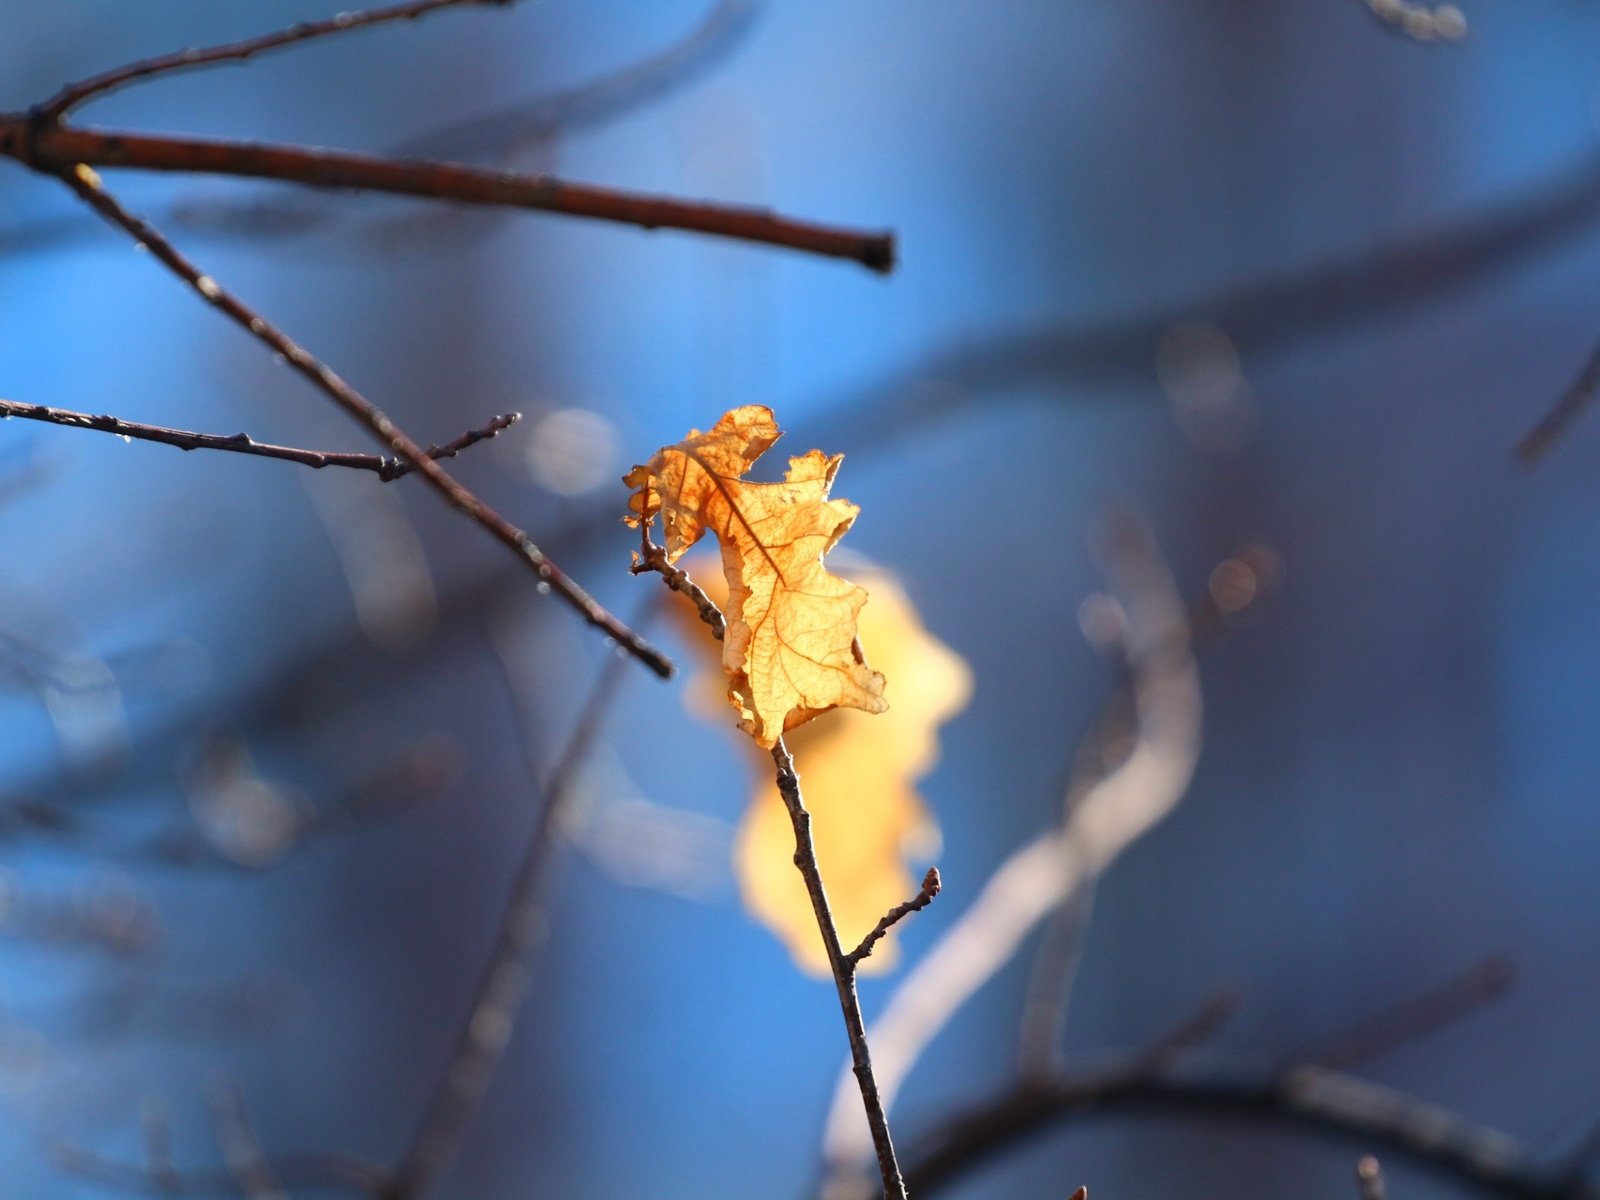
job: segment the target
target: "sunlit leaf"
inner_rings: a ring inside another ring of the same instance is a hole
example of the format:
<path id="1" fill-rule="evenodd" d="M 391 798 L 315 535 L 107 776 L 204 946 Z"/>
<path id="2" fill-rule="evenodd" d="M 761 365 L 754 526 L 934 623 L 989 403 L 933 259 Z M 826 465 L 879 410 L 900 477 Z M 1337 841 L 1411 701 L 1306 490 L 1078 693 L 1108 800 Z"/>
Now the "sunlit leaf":
<path id="1" fill-rule="evenodd" d="M 791 459 L 783 482 L 753 483 L 741 477 L 781 436 L 770 409 L 753 404 L 729 411 L 707 434 L 696 430 L 624 477 L 636 490 L 630 501 L 636 519 L 661 517 L 668 560 L 674 562 L 710 530 L 719 540 L 728 592 L 722 659 L 728 682 L 728 699 L 740 716 L 740 726 L 764 748 L 771 748 L 780 736 L 823 712 L 842 706 L 876 714 L 885 710 L 884 677 L 866 665 L 857 638 L 857 621 L 868 598 L 865 590 L 828 572 L 822 560 L 850 528 L 860 510 L 848 501 L 827 498 L 843 456 L 813 451 Z"/>

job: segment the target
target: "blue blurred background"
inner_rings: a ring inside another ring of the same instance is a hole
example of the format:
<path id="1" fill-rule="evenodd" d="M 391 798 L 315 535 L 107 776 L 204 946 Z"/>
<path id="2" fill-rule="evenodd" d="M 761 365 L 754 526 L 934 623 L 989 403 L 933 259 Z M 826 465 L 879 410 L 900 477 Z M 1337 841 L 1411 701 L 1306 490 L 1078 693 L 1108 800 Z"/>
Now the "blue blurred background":
<path id="1" fill-rule="evenodd" d="M 622 470 L 738 403 L 769 403 L 793 434 L 784 447 L 846 453 L 837 490 L 864 510 L 847 545 L 899 574 L 931 630 L 971 662 L 977 688 L 923 790 L 942 824 L 945 895 L 903 933 L 914 962 L 1011 850 L 1056 820 L 1066 766 L 1118 677 L 1079 631 L 1079 603 L 1103 586 L 1089 538 L 1109 503 L 1143 513 L 1189 593 L 1245 537 L 1269 544 L 1283 565 L 1281 585 L 1203 658 L 1206 740 L 1195 784 L 1175 816 L 1116 864 L 1100 890 L 1066 1036 L 1073 1061 L 1147 1041 L 1227 979 L 1245 998 L 1219 1049 L 1282 1056 L 1495 953 L 1515 962 L 1516 991 L 1470 1021 L 1389 1052 L 1364 1070 L 1558 1155 L 1600 1118 L 1600 704 L 1599 426 L 1584 425 L 1532 474 L 1509 450 L 1566 385 L 1600 332 L 1600 179 L 1595 122 L 1600 10 L 1578 0 L 1472 0 L 1460 45 L 1419 44 L 1385 30 L 1358 0 L 1181 3 L 552 1 L 431 18 L 115 94 L 85 123 L 382 150 L 442 127 L 429 152 L 488 161 L 505 148 L 448 126 L 525 106 L 516 164 L 617 186 L 722 198 L 899 234 L 902 264 L 891 277 L 777 251 L 532 215 L 495 216 L 201 179 L 106 175 L 223 281 L 295 334 L 426 442 L 516 409 L 525 421 L 458 467 L 614 610 L 633 613 L 656 589 L 628 575 Z M 535 807 L 503 663 L 527 711 L 533 759 L 546 768 L 609 648 L 422 488 L 13 422 L 0 429 L 0 834 L 0 1197 L 103 1195 L 51 1165 L 56 1142 L 137 1160 L 143 1112 L 169 1111 L 180 1163 L 217 1161 L 207 1099 L 221 1076 L 236 1079 L 268 1150 L 337 1149 L 392 1162 L 442 1070 Z M 629 675 L 590 769 L 524 1018 L 442 1195 L 742 1197 L 807 1194 L 843 1043 L 830 984 L 804 976 L 739 906 L 727 850 L 750 785 L 742 752 L 641 669 Z M 362 432 L 48 180 L 0 172 L 0 396 L 321 448 L 367 449 Z M 1110 1123 L 1042 1139 L 945 1193 L 999 1196 L 1349 1195 L 1353 1147 L 1206 1123 Z M 17 110 L 106 65 L 328 14 L 311 3 L 2 2 L 0 109 Z M 1013 1079 L 1026 953 L 938 1039 L 893 1114 L 903 1141 Z M 1226 385 L 1194 392 L 1157 360 L 1197 344 Z M 582 87 L 679 46 L 651 83 L 588 93 Z M 1449 1194 L 1396 1164 L 1396 1195 Z M 863 982 L 870 1017 L 896 979 Z"/>

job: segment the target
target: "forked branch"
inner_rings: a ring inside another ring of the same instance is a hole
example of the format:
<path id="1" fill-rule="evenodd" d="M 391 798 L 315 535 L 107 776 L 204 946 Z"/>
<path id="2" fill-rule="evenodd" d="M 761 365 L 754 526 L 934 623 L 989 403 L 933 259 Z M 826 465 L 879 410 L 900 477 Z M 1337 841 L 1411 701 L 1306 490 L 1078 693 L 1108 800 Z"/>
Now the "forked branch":
<path id="1" fill-rule="evenodd" d="M 855 230 L 790 218 L 766 210 L 637 193 L 559 180 L 549 176 L 478 169 L 454 163 L 386 158 L 302 147 L 75 129 L 61 123 L 73 108 L 127 84 L 197 67 L 246 60 L 261 53 L 360 28 L 422 16 L 437 9 L 472 3 L 506 4 L 509 0 L 415 0 L 409 3 L 338 16 L 241 41 L 160 56 L 120 67 L 71 85 L 26 113 L 0 114 L 0 153 L 46 174 L 63 175 L 82 165 L 264 178 L 320 188 L 378 191 L 468 204 L 543 210 L 634 225 L 648 229 L 671 228 L 754 242 L 855 261 L 884 274 L 894 267 L 893 235 Z"/>
<path id="2" fill-rule="evenodd" d="M 670 677 L 673 667 L 668 659 L 603 607 L 544 554 L 531 537 L 457 481 L 371 401 L 276 326 L 225 289 L 195 265 L 149 223 L 125 210 L 91 169 L 81 164 L 59 176 L 76 194 L 114 226 L 122 229 L 200 296 L 280 356 L 298 373 L 353 417 L 429 483 L 453 507 L 484 528 L 534 571 L 540 579 L 592 624 L 600 628 L 621 647 L 662 676 Z"/>
<path id="3" fill-rule="evenodd" d="M 285 460 L 316 469 L 337 467 L 374 472 L 383 483 L 393 481 L 413 472 L 413 465 L 397 457 L 351 452 L 319 451 L 258 441 L 245 433 L 226 435 L 197 432 L 130 421 L 107 414 L 91 414 L 53 407 L 0 400 L 0 419 L 20 418 L 71 428 L 92 430 L 126 438 L 170 445 L 186 451 L 212 450 Z M 491 421 L 444 444 L 431 446 L 424 453 L 433 460 L 447 459 L 480 442 L 494 438 L 521 418 L 519 413 L 512 413 L 495 417 Z"/>
<path id="4" fill-rule="evenodd" d="M 34 118 L 45 123 L 57 122 L 72 109 L 135 81 L 221 63 L 245 61 L 261 53 L 327 36 L 401 20 L 413 20 L 439 9 L 470 4 L 507 4 L 511 0 L 415 0 L 405 3 L 358 12 L 343 12 L 323 21 L 301 23 L 284 30 L 202 49 L 187 49 L 121 66 L 66 86 L 34 111 Z"/>

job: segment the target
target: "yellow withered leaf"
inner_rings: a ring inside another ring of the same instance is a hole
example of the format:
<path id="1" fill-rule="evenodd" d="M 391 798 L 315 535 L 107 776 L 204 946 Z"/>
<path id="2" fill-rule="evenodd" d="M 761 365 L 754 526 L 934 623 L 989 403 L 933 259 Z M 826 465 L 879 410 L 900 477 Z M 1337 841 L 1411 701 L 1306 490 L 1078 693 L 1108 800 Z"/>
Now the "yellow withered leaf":
<path id="1" fill-rule="evenodd" d="M 791 459 L 783 482 L 755 483 L 741 477 L 781 436 L 770 408 L 751 404 L 730 411 L 707 433 L 694 430 L 680 443 L 660 449 L 647 464 L 635 467 L 624 480 L 636 489 L 630 500 L 634 522 L 661 516 L 668 559 L 674 563 L 709 530 L 718 537 L 728 589 L 727 626 L 722 652 L 730 702 L 740 716 L 740 726 L 764 748 L 771 748 L 783 733 L 832 708 L 847 707 L 873 713 L 885 711 L 884 677 L 866 665 L 857 638 L 857 620 L 868 598 L 865 590 L 828 572 L 822 558 L 850 528 L 860 510 L 848 501 L 827 498 L 843 455 L 828 456 L 816 450 Z"/>

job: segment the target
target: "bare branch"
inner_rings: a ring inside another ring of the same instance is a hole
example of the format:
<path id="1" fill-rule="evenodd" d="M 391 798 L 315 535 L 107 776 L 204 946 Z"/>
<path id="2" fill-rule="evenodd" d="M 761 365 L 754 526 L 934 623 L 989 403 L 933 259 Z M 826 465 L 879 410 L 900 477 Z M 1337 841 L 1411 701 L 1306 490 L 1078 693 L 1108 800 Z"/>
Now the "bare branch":
<path id="1" fill-rule="evenodd" d="M 548 147 L 565 134 L 607 124 L 692 82 L 736 47 L 754 24 L 760 0 L 717 0 L 686 36 L 649 56 L 596 79 L 439 127 L 408 139 L 384 153 L 391 158 L 443 158 L 459 162 L 481 157 L 505 168 L 534 148 Z M 191 198 L 174 201 L 164 219 L 192 233 L 273 239 L 327 229 L 345 214 L 334 209 L 340 198 L 313 198 L 298 194 L 233 200 Z M 388 251 L 438 248 L 440 240 L 429 233 L 475 236 L 498 223 L 481 221 L 466 226 L 460 210 L 432 210 L 393 218 L 358 217 L 351 232 L 357 242 Z M 48 249 L 85 232 L 84 224 L 76 220 L 45 220 L 24 228 L 0 232 L 0 254 Z"/>
<path id="2" fill-rule="evenodd" d="M 200 296 L 284 358 L 300 374 L 365 427 L 422 476 L 453 507 L 490 532 L 586 619 L 658 674 L 669 678 L 673 669 L 669 660 L 616 618 L 554 564 L 523 530 L 519 529 L 451 476 L 373 403 L 269 321 L 204 274 L 149 223 L 129 213 L 106 191 L 93 170 L 81 164 L 59 176 L 87 203 L 111 223 L 123 229 Z"/>
<path id="3" fill-rule="evenodd" d="M 771 751 L 777 771 L 777 786 L 793 825 L 796 845 L 794 862 L 803 877 L 829 961 L 846 1027 L 853 1070 L 866 1112 L 871 1141 L 877 1157 L 885 1195 L 891 1200 L 907 1200 L 907 1188 L 896 1157 L 883 1100 L 874 1075 L 865 1025 L 856 989 L 856 963 L 843 952 L 821 875 L 810 830 L 811 816 L 805 808 L 792 758 L 781 737 Z"/>
<path id="4" fill-rule="evenodd" d="M 669 589 L 685 596 L 695 605 L 698 615 L 717 641 L 724 640 L 726 629 L 725 617 L 706 592 L 682 569 L 669 561 L 664 547 L 654 543 L 650 535 L 650 520 L 642 519 L 640 523 L 641 548 L 629 570 L 634 576 L 653 571 L 661 576 Z"/>
<path id="5" fill-rule="evenodd" d="M 494 947 L 477 984 L 473 1001 L 458 1030 L 452 1055 L 390 1184 L 382 1191 L 382 1200 L 419 1200 L 434 1190 L 455 1157 L 462 1135 L 501 1062 L 529 986 L 529 960 L 543 936 L 542 910 L 548 888 L 549 868 L 558 843 L 557 832 L 570 807 L 575 778 L 599 734 L 607 710 L 622 680 L 622 659 L 612 658 L 604 664 L 543 789 L 544 800 L 499 919 Z M 525 726 L 518 692 L 507 664 L 504 673 L 519 725 Z M 529 761 L 530 772 L 537 774 L 535 764 Z"/>
<path id="6" fill-rule="evenodd" d="M 469 154 L 486 155 L 503 164 L 531 145 L 542 144 L 562 134 L 599 126 L 657 100 L 697 78 L 741 42 L 755 22 L 761 0 L 713 0 L 702 18 L 680 39 L 646 57 L 600 77 L 500 109 L 471 116 L 417 135 L 393 149 L 394 156 L 405 158 L 447 157 L 457 161 Z"/>
<path id="7" fill-rule="evenodd" d="M 1238 1010 L 1241 1000 L 1239 991 L 1229 985 L 1215 990 L 1196 1010 L 1134 1055 L 1127 1069 L 1128 1074 L 1152 1076 L 1165 1074 L 1187 1053 L 1212 1037 Z"/>
<path id="8" fill-rule="evenodd" d="M 274 33 L 202 49 L 188 49 L 135 62 L 68 85 L 36 110 L 39 120 L 55 122 L 77 106 L 135 81 L 226 62 L 243 62 L 260 53 L 331 35 L 400 20 L 413 20 L 439 9 L 467 4 L 495 3 L 504 5 L 508 0 L 416 0 L 406 3 L 354 13 L 345 12 L 323 21 L 302 23 Z"/>
<path id="9" fill-rule="evenodd" d="M 400 478 L 415 470 L 410 463 L 398 458 L 361 453 L 317 451 L 257 441 L 245 433 L 223 435 L 195 432 L 125 420 L 111 415 L 94 415 L 65 409 L 0 400 L 0 419 L 20 418 L 175 446 L 186 451 L 205 449 L 287 460 L 316 469 L 332 466 L 375 472 L 383 483 Z M 447 443 L 428 447 L 424 454 L 435 461 L 453 457 L 472 445 L 491 439 L 520 419 L 519 412 L 494 417 L 490 422 Z"/>
<path id="10" fill-rule="evenodd" d="M 918 894 L 910 899 L 892 908 L 847 956 L 852 965 L 857 965 L 870 954 L 874 946 L 892 927 L 909 914 L 925 909 L 942 890 L 942 881 L 936 867 L 930 867 L 925 876 Z"/>
<path id="11" fill-rule="evenodd" d="M 894 235 L 854 230 L 794 219 L 763 209 L 692 201 L 568 182 L 550 176 L 481 169 L 448 162 L 393 160 L 375 156 L 300 147 L 77 129 L 39 122 L 24 114 L 0 115 L 0 152 L 42 172 L 63 176 L 81 165 L 273 179 L 310 187 L 384 192 L 475 205 L 541 210 L 655 229 L 672 228 L 855 261 L 880 274 L 894 269 Z"/>
<path id="12" fill-rule="evenodd" d="M 1312 1062 L 1322 1066 L 1343 1069 L 1366 1063 L 1396 1048 L 1436 1032 L 1470 1016 L 1506 995 L 1515 982 L 1516 972 L 1508 959 L 1496 955 L 1476 964 L 1466 972 L 1362 1020 L 1289 1057 L 1294 1062 Z"/>
<path id="13" fill-rule="evenodd" d="M 1138 734 L 1127 757 L 1075 800 L 1065 826 L 1042 834 L 1002 863 L 972 905 L 901 982 L 871 1033 L 879 1054 L 879 1085 L 889 1106 L 925 1048 L 961 1006 L 1013 955 L 1028 933 L 1085 881 L 1099 876 L 1124 849 L 1165 818 L 1186 791 L 1199 752 L 1201 700 L 1183 606 L 1163 560 L 1142 529 L 1130 519 L 1121 524 L 1107 568 L 1128 600 L 1130 657 L 1137 663 Z M 849 1119 L 848 1079 L 840 1075 L 824 1135 L 824 1155 L 834 1176 L 834 1195 L 849 1195 L 858 1191 L 856 1173 L 867 1152 L 855 1123 Z"/>
<path id="14" fill-rule="evenodd" d="M 1307 1066 L 1263 1077 L 1256 1071 L 1211 1069 L 1203 1073 L 1151 1077 L 1118 1070 L 1062 1077 L 1047 1085 L 1027 1085 L 971 1111 L 935 1131 L 911 1157 L 906 1181 L 917 1196 L 929 1196 L 944 1190 L 978 1166 L 1055 1127 L 1118 1116 L 1188 1116 L 1297 1127 L 1370 1150 L 1374 1148 L 1429 1169 L 1471 1191 L 1508 1200 L 1591 1200 L 1596 1193 L 1584 1180 L 1539 1169 L 1513 1139 L 1416 1098 L 1340 1072 Z"/>
<path id="15" fill-rule="evenodd" d="M 287 1200 L 287 1195 L 262 1152 L 258 1138 L 245 1110 L 242 1097 L 236 1085 L 229 1081 L 219 1086 L 214 1102 L 217 1141 L 229 1170 L 247 1200 Z"/>
<path id="16" fill-rule="evenodd" d="M 1596 346 L 1576 377 L 1549 412 L 1518 442 L 1514 450 L 1516 457 L 1526 466 L 1536 465 L 1564 438 L 1593 404 L 1600 391 L 1600 346 Z"/>
<path id="17" fill-rule="evenodd" d="M 888 1124 L 886 1110 L 873 1069 L 865 1025 L 856 988 L 857 956 L 844 953 L 821 874 L 811 833 L 811 815 L 805 807 L 792 756 L 781 736 L 771 749 L 778 791 L 790 818 L 795 838 L 794 864 L 802 876 L 824 946 L 845 1023 L 853 1072 L 865 1111 L 870 1140 L 877 1159 L 885 1195 L 892 1200 L 906 1200 L 907 1195 Z M 639 521 L 643 550 L 633 569 L 636 573 L 651 570 L 661 573 L 669 586 L 691 597 L 705 622 L 720 641 L 726 628 L 725 618 L 706 594 L 667 561 L 665 553 L 649 537 L 650 519 L 644 518 Z M 936 895 L 939 881 L 936 870 L 929 873 L 922 890 Z M 876 931 L 857 948 L 862 957 L 880 932 Z"/>

